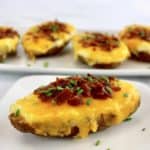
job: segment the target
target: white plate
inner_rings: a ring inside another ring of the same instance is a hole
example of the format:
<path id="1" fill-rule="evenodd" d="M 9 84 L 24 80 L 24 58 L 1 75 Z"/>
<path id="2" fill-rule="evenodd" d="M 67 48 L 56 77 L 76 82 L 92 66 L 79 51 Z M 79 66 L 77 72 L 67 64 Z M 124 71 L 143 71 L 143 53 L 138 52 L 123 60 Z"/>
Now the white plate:
<path id="1" fill-rule="evenodd" d="M 87 65 L 80 62 L 75 62 L 73 59 L 73 51 L 71 47 L 66 48 L 66 49 L 59 54 L 57 55 L 45 58 L 38 58 L 35 64 L 29 61 L 21 45 L 21 43 L 18 48 L 18 56 L 16 57 L 8 58 L 5 62 L 0 64 L 0 71 L 6 72 L 23 73 L 46 73 L 62 75 L 77 74 L 86 74 L 90 72 L 91 73 L 97 75 L 116 75 L 133 76 L 137 75 L 144 76 L 150 76 L 150 63 L 138 62 L 139 61 L 129 60 L 126 61 L 116 69 L 96 69 L 92 68 Z M 18 30 L 20 34 L 23 34 L 30 26 L 38 23 L 41 22 L 39 19 L 32 18 L 28 19 L 28 22 L 22 19 L 15 20 L 11 20 L 11 17 L 9 20 L 1 21 L 5 25 L 9 25 L 13 26 Z M 117 33 L 116 31 L 112 29 L 107 30 L 105 29 L 87 28 L 86 24 L 84 30 L 99 31 L 111 33 Z M 48 62 L 49 66 L 48 68 L 44 68 L 43 66 L 44 62 Z M 29 68 L 28 64 L 32 64 Z M 76 20 L 72 23 L 77 22 Z"/>
<path id="2" fill-rule="evenodd" d="M 31 76 L 20 79 L 8 92 L 1 102 L 0 107 L 1 112 L 0 115 L 0 146 L 5 150 L 11 150 L 9 149 L 18 150 L 106 150 L 108 147 L 111 150 L 146 150 L 150 149 L 150 121 L 149 117 L 150 109 L 150 103 L 149 99 L 150 95 L 150 88 L 142 83 L 133 82 L 137 87 L 141 94 L 141 104 L 137 112 L 132 116 L 132 120 L 128 122 L 124 122 L 120 125 L 109 128 L 103 131 L 99 132 L 95 134 L 92 134 L 88 137 L 84 139 L 73 139 L 47 138 L 37 136 L 30 134 L 25 134 L 18 131 L 11 126 L 8 117 L 8 111 L 10 104 L 14 102 L 19 98 L 29 93 L 34 89 L 41 85 L 46 84 L 55 79 L 57 76 L 44 76 Z M 99 146 L 95 146 L 94 143 L 98 140 L 102 141 Z M 146 130 L 142 131 L 143 128 L 146 128 Z"/>

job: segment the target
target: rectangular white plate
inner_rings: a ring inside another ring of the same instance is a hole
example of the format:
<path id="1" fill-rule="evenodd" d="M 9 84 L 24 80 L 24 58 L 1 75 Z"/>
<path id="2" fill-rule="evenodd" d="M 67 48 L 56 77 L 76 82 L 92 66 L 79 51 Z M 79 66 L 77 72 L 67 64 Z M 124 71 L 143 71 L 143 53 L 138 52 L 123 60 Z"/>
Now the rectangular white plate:
<path id="1" fill-rule="evenodd" d="M 23 78 L 17 81 L 2 100 L 0 104 L 0 111 L 1 109 L 0 118 L 0 144 L 3 150 L 9 150 L 11 149 L 16 150 L 106 150 L 108 147 L 111 150 L 150 150 L 150 121 L 149 117 L 150 109 L 150 103 L 149 99 L 150 95 L 150 88 L 142 83 L 136 82 L 132 82 L 139 90 L 141 94 L 141 104 L 137 112 L 132 116 L 132 120 L 128 122 L 124 122 L 121 124 L 107 129 L 98 133 L 92 134 L 88 137 L 84 139 L 73 139 L 69 138 L 65 139 L 55 138 L 49 138 L 41 137 L 30 134 L 21 133 L 12 127 L 8 119 L 8 111 L 10 104 L 14 103 L 17 99 L 24 96 L 29 93 L 34 89 L 41 85 L 46 84 L 54 80 L 57 76 L 44 76 L 31 76 Z M 102 141 L 99 146 L 95 146 L 94 143 L 98 140 Z M 145 131 L 141 130 L 145 127 Z"/>
<path id="2" fill-rule="evenodd" d="M 24 73 L 45 73 L 62 75 L 77 74 L 86 74 L 90 72 L 91 73 L 97 75 L 105 74 L 106 75 L 113 75 L 132 76 L 136 76 L 134 75 L 143 76 L 150 76 L 150 63 L 138 62 L 139 61 L 129 60 L 125 62 L 117 68 L 115 69 L 98 69 L 92 68 L 87 65 L 80 62 L 75 62 L 73 59 L 73 51 L 70 46 L 60 53 L 60 54 L 53 56 L 45 58 L 38 58 L 35 64 L 29 61 L 21 45 L 21 43 L 18 47 L 18 56 L 16 57 L 8 58 L 5 62 L 0 64 L 0 71 L 3 72 Z M 28 19 L 28 21 L 21 19 L 15 20 L 11 20 L 11 18 L 8 20 L 7 18 L 5 21 L 1 21 L 4 25 L 8 25 L 13 26 L 18 30 L 21 35 L 32 25 L 37 24 L 40 22 L 42 22 L 37 19 L 33 18 Z M 117 31 L 112 29 L 106 30 L 107 29 L 87 28 L 86 24 L 84 30 L 95 31 L 99 31 L 111 33 L 117 33 Z M 48 68 L 44 68 L 43 64 L 45 63 L 43 62 L 48 62 L 49 65 Z M 32 64 L 29 68 L 28 64 Z M 78 21 L 80 20 L 76 21 L 74 22 L 80 22 Z"/>

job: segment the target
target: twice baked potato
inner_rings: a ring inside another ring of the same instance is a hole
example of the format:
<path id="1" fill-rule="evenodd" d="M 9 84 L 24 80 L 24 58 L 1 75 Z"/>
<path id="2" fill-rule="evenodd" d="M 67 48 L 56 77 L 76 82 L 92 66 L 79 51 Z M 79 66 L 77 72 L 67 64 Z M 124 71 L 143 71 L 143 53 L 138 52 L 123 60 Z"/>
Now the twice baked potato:
<path id="1" fill-rule="evenodd" d="M 122 31 L 120 33 L 120 37 L 125 43 L 128 47 L 131 52 L 133 58 L 137 59 L 137 60 L 146 62 L 150 62 L 150 28 L 149 26 L 137 25 L 132 25 L 127 27 Z"/>
<path id="2" fill-rule="evenodd" d="M 5 60 L 7 56 L 11 55 L 15 55 L 16 53 L 17 46 L 19 42 L 19 35 L 17 31 L 10 27 L 2 26 L 0 26 L 0 61 L 4 61 Z"/>
<path id="3" fill-rule="evenodd" d="M 91 75 L 85 76 L 78 76 L 63 78 L 58 78 L 53 82 L 45 86 L 40 87 L 30 94 L 18 100 L 13 104 L 11 105 L 10 110 L 9 118 L 13 126 L 17 129 L 23 132 L 27 132 L 39 135 L 46 136 L 69 137 L 67 136 L 82 138 L 87 137 L 90 132 L 96 132 L 105 128 L 115 125 L 119 124 L 134 112 L 136 111 L 140 103 L 140 97 L 139 93 L 135 87 L 130 83 L 125 81 L 119 80 L 113 77 L 95 77 Z"/>
<path id="4" fill-rule="evenodd" d="M 31 27 L 23 36 L 22 43 L 25 50 L 25 51 L 29 57 L 29 58 L 34 59 L 35 57 L 42 56 L 52 55 L 60 52 L 67 44 L 71 39 L 75 32 L 75 28 L 71 25 L 69 24 L 56 21 L 51 21 L 43 23 L 42 24 Z"/>
<path id="5" fill-rule="evenodd" d="M 81 60 L 90 66 L 94 67 L 105 68 L 114 68 L 116 67 L 126 60 L 130 55 L 129 51 L 126 45 L 122 42 L 116 37 L 115 36 L 102 33 L 99 33 L 88 32 L 84 33 L 80 33 L 74 36 L 72 42 L 74 51 L 74 55 L 75 59 L 76 60 L 80 59 Z"/>

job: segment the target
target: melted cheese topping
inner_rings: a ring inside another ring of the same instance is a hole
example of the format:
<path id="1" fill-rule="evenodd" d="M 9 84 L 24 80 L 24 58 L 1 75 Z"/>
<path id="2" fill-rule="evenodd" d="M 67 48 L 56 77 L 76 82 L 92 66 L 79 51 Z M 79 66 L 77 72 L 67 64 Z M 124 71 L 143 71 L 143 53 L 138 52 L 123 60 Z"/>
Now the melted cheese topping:
<path id="1" fill-rule="evenodd" d="M 29 29 L 29 31 L 26 31 L 28 32 L 24 34 L 22 42 L 25 49 L 25 50 L 32 59 L 33 56 L 33 59 L 35 55 L 45 54 L 51 50 L 52 49 L 58 47 L 58 48 L 62 46 L 66 43 L 71 39 L 75 32 L 75 28 L 72 26 L 68 24 L 65 24 L 69 33 L 63 32 L 56 33 L 58 32 L 51 33 L 53 34 L 53 36 L 58 40 L 54 41 L 53 41 L 49 39 L 45 36 L 39 37 L 41 38 L 34 39 L 33 36 L 36 31 L 37 33 L 38 27 L 39 26 L 35 26 Z M 32 33 L 34 34 L 31 34 Z"/>
<path id="2" fill-rule="evenodd" d="M 138 54 L 140 52 L 144 52 L 150 54 L 150 42 L 146 41 L 136 38 L 131 38 L 133 39 L 123 39 L 123 40 L 127 45 L 132 53 L 134 54 Z"/>
<path id="3" fill-rule="evenodd" d="M 100 100 L 92 99 L 90 106 L 87 106 L 86 104 L 75 107 L 68 105 L 69 104 L 56 105 L 49 103 L 41 102 L 37 96 L 37 95 L 32 94 L 22 99 L 18 100 L 15 104 L 11 105 L 10 112 L 11 113 L 15 113 L 17 109 L 20 109 L 20 115 L 24 117 L 24 118 L 28 124 L 33 126 L 35 129 L 36 134 L 44 135 L 48 135 L 45 133 L 47 133 L 52 136 L 60 136 L 69 135 L 71 132 L 71 127 L 77 126 L 79 128 L 79 132 L 76 136 L 82 138 L 88 136 L 89 131 L 96 132 L 98 128 L 98 124 L 97 122 L 101 115 L 103 115 L 107 125 L 109 126 L 121 123 L 124 119 L 125 119 L 134 111 L 135 111 L 139 103 L 139 94 L 135 87 L 129 83 L 122 81 L 119 82 L 119 83 L 121 87 L 120 91 L 114 93 L 113 98 L 110 98 L 106 100 Z M 110 113 L 116 117 L 111 121 L 108 119 L 109 115 Z M 124 93 L 128 93 L 128 97 L 124 97 L 123 95 Z"/>
<path id="4" fill-rule="evenodd" d="M 75 36 L 74 36 L 73 40 L 74 56 L 76 60 L 80 57 L 84 58 L 88 65 L 92 66 L 96 64 L 103 64 L 118 63 L 123 61 L 127 59 L 130 55 L 129 51 L 126 45 L 122 42 L 121 41 L 119 47 L 112 49 L 114 50 L 108 51 L 104 50 L 99 47 L 96 47 L 96 48 L 94 51 L 92 47 L 83 47 L 81 43 L 79 41 L 83 38 L 81 37 L 85 35 L 84 34 L 80 34 Z"/>

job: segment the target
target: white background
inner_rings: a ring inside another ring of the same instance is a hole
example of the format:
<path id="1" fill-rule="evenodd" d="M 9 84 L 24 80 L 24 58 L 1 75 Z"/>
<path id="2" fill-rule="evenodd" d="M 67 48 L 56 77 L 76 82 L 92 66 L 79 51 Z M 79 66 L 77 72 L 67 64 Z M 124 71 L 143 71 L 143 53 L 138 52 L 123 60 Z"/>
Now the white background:
<path id="1" fill-rule="evenodd" d="M 118 29 L 124 26 L 124 25 L 136 23 L 150 24 L 150 0 L 0 0 L 0 24 L 10 24 L 14 20 L 21 20 L 20 25 L 24 26 L 32 24 L 35 22 L 44 21 L 42 20 L 58 19 L 62 21 L 66 21 L 70 22 L 74 24 L 80 28 L 96 28 L 103 29 L 101 28 L 110 29 Z M 24 75 L 11 74 L 5 73 L 0 73 L 0 97 L 4 95 L 7 91 L 10 86 L 18 79 Z M 142 78 L 138 77 L 131 79 L 137 80 L 150 84 L 150 78 Z"/>
<path id="2" fill-rule="evenodd" d="M 1 20 L 5 18 L 6 14 L 11 19 L 18 19 L 22 18 L 24 21 L 24 23 L 29 21 L 31 17 L 35 16 L 35 19 L 44 20 L 54 19 L 56 18 L 61 20 L 65 20 L 74 24 L 79 27 L 87 27 L 110 28 L 119 28 L 125 25 L 129 24 L 138 23 L 142 23 L 149 24 L 150 22 L 150 11 L 149 7 L 150 5 L 150 1 L 148 0 L 0 0 L 0 12 Z"/>

